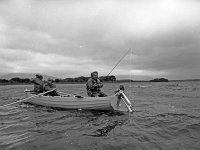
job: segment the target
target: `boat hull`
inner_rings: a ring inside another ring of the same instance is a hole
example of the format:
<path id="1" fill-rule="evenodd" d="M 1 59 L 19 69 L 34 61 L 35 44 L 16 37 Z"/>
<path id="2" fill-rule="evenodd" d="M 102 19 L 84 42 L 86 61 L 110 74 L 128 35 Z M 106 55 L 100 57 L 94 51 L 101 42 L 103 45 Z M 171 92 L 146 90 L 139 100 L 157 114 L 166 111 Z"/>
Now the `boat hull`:
<path id="1" fill-rule="evenodd" d="M 67 109 L 75 109 L 92 110 L 117 110 L 117 102 L 118 98 L 117 96 L 99 97 L 77 97 L 73 96 L 73 97 L 53 96 L 55 97 L 49 96 L 45 96 L 39 95 L 41 96 L 36 96 L 25 101 L 33 104 L 45 106 L 50 107 L 62 108 Z M 27 94 L 27 97 L 34 96 L 31 94 Z"/>

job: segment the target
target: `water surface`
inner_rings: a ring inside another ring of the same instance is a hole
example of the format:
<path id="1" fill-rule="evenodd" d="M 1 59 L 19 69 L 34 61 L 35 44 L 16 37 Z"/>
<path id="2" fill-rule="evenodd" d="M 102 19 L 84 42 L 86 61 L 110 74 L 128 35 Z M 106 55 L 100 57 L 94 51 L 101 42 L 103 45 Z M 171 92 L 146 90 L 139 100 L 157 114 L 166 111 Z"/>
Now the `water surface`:
<path id="1" fill-rule="evenodd" d="M 20 103 L 9 107 L 0 107 L 0 150 L 78 150 L 86 150 L 90 149 L 107 150 L 156 150 L 200 150 L 200 82 L 180 82 L 154 83 L 142 82 L 140 83 L 124 83 L 125 87 L 126 93 L 134 106 L 135 112 L 132 114 L 126 113 L 85 111 L 56 109 Z M 6 86 L 0 86 L 0 106 L 25 98 L 23 91 L 27 88 L 32 90 L 32 85 L 10 85 Z M 68 93 L 72 93 L 86 96 L 85 84 L 61 84 L 57 86 L 60 91 Z M 113 84 L 104 84 L 103 91 L 109 95 L 113 95 L 115 90 L 120 86 L 114 82 Z"/>

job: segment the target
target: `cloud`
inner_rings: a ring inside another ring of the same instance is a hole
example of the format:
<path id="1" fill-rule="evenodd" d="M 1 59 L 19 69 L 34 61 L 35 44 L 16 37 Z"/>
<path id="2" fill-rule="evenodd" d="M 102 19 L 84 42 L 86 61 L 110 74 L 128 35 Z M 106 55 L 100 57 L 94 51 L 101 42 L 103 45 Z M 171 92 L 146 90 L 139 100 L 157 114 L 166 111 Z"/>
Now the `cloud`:
<path id="1" fill-rule="evenodd" d="M 70 73 L 69 76 L 71 76 L 71 74 L 76 75 L 78 72 L 79 76 L 81 72 L 84 72 L 84 69 L 89 66 L 91 60 L 86 59 L 82 59 L 78 61 L 74 58 L 50 53 L 48 54 L 41 53 L 37 52 L 33 52 L 20 50 L 7 49 L 6 51 L 2 50 L 0 50 L 0 58 L 2 67 L 4 72 L 16 72 L 16 73 L 20 72 L 24 72 L 35 73 L 35 72 L 48 73 L 56 76 L 58 72 L 61 73 Z M 91 67 L 91 69 L 95 69 L 93 68 Z M 91 72 L 87 72 L 88 74 Z M 65 76 L 61 76 L 59 77 L 63 77 Z"/>
<path id="2" fill-rule="evenodd" d="M 199 77 L 199 66 L 200 62 L 198 58 L 200 55 L 199 51 L 200 29 L 200 9 L 199 11 L 200 2 L 193 0 L 163 0 L 149 1 L 145 0 L 123 1 L 118 0 L 104 1 L 91 0 L 81 1 L 63 1 L 50 0 L 44 1 L 23 0 L 19 1 L 0 1 L 0 51 L 1 55 L 0 58 L 6 69 L 3 71 L 10 72 L 11 70 L 25 72 L 34 71 L 48 73 L 53 73 L 57 76 L 74 76 L 84 74 L 88 74 L 94 70 L 98 70 L 104 74 L 110 71 L 128 49 L 132 49 L 133 57 L 132 61 L 130 55 L 125 57 L 113 73 L 118 74 L 125 74 L 133 72 L 139 75 L 145 74 L 151 76 L 169 75 L 171 78 L 178 77 L 181 69 L 184 72 L 192 72 L 187 77 Z M 30 70 L 29 68 L 35 68 Z"/>

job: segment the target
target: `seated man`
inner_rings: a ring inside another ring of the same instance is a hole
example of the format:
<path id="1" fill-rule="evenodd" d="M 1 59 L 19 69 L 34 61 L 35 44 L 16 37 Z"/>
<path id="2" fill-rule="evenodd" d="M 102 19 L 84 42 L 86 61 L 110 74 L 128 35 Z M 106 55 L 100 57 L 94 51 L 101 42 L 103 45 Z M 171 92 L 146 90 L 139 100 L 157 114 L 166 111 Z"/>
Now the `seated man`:
<path id="1" fill-rule="evenodd" d="M 31 78 L 31 82 L 34 84 L 34 88 L 32 92 L 31 90 L 31 92 L 37 93 L 36 94 L 44 92 L 43 91 L 44 83 L 42 79 L 43 79 L 43 76 L 39 74 L 34 75 L 37 77 L 32 79 Z"/>
<path id="2" fill-rule="evenodd" d="M 46 82 L 44 87 L 44 91 L 48 91 L 53 89 L 57 87 L 56 86 L 53 80 L 54 79 L 48 78 L 47 82 Z M 55 96 L 59 96 L 59 95 L 56 90 L 53 91 L 46 94 L 45 95 Z"/>
<path id="3" fill-rule="evenodd" d="M 86 84 L 87 93 L 89 97 L 95 97 L 100 96 L 98 97 L 103 97 L 108 96 L 102 92 L 101 93 L 101 89 L 103 86 L 102 82 L 101 82 L 98 77 L 98 73 L 99 72 L 95 71 L 91 73 L 91 78 L 89 78 Z"/>

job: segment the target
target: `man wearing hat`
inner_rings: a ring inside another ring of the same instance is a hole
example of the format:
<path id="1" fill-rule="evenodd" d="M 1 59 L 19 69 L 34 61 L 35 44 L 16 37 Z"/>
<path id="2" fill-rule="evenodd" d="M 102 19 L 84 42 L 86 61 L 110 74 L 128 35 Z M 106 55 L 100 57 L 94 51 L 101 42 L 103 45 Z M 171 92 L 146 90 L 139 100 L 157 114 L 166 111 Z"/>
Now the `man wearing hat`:
<path id="1" fill-rule="evenodd" d="M 44 89 L 44 91 L 48 91 L 53 89 L 57 87 L 56 86 L 53 79 L 49 78 L 48 79 L 45 84 Z M 59 95 L 56 90 L 53 91 L 48 93 L 45 95 L 55 96 L 59 96 Z"/>
<path id="2" fill-rule="evenodd" d="M 34 84 L 34 88 L 33 92 L 38 93 L 42 93 L 44 90 L 43 91 L 44 83 L 42 79 L 43 79 L 43 76 L 39 74 L 34 75 L 37 77 L 32 79 L 31 78 L 31 82 Z"/>
<path id="3" fill-rule="evenodd" d="M 87 93 L 89 97 L 98 97 L 96 96 L 100 97 L 104 97 L 107 96 L 105 93 L 101 92 L 101 88 L 103 87 L 103 84 L 98 77 L 98 73 L 99 72 L 95 71 L 91 73 L 91 78 L 89 78 L 86 84 Z"/>

